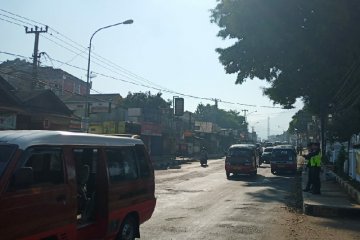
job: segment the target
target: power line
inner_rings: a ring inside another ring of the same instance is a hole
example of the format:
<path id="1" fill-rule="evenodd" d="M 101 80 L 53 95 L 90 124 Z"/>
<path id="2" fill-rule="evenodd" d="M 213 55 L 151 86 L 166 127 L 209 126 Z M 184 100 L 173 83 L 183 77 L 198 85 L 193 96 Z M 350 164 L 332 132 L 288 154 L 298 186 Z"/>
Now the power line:
<path id="1" fill-rule="evenodd" d="M 112 68 L 116 68 L 124 73 L 115 72 L 118 74 L 131 79 L 135 81 L 139 82 L 139 80 L 155 85 L 161 88 L 165 88 L 164 87 L 152 82 L 133 73 L 108 60 L 93 52 L 93 55 L 98 56 L 92 58 L 95 59 L 99 61 Z M 61 36 L 71 42 L 82 48 L 83 49 L 80 49 L 72 44 L 69 43 L 58 37 L 54 36 L 54 34 L 50 33 L 48 34 L 63 43 L 64 43 L 72 48 L 73 48 L 81 52 L 75 52 L 67 47 L 63 46 L 65 45 L 60 44 L 55 41 L 48 38 L 45 38 L 50 41 L 51 41 L 61 47 L 75 54 L 75 57 L 74 57 L 70 60 L 71 62 L 74 58 L 78 56 L 83 54 L 83 52 L 87 51 L 87 48 L 65 36 L 55 29 L 51 27 L 48 28 L 51 29 L 57 34 Z M 17 14 L 12 13 L 8 11 L 1 9 L 0 10 L 1 11 L 2 11 L 22 19 L 32 22 L 36 24 L 48 26 L 44 24 L 30 19 Z M 33 25 L 33 24 L 28 22 L 4 15 L 5 16 L 7 17 L 26 24 Z M 114 71 L 98 63 L 95 63 L 95 64 L 104 68 L 110 71 L 114 72 Z M 125 75 L 123 74 L 127 74 L 131 76 L 130 77 Z M 10 23 L 17 24 L 13 22 L 12 22 Z M 16 24 L 20 26 L 22 25 Z M 105 60 L 100 60 L 103 59 Z M 133 78 L 135 77 L 136 79 Z"/>
<path id="2" fill-rule="evenodd" d="M 21 20 L 8 16 L 0 13 L 0 16 L 2 16 L 13 20 L 18 22 L 23 23 L 27 25 L 32 25 L 27 23 L 29 22 L 25 22 Z M 18 24 L 21 26 L 23 25 Z"/>
<path id="3" fill-rule="evenodd" d="M 0 9 L 0 11 L 4 12 L 17 17 L 21 18 L 34 23 L 37 24 L 45 26 L 47 25 L 41 23 L 27 18 L 22 16 L 8 11 L 3 9 Z M 29 25 L 33 25 L 35 24 L 31 24 Z"/>
<path id="4" fill-rule="evenodd" d="M 193 95 L 181 93 L 179 92 L 166 90 L 159 88 L 143 84 L 141 84 L 130 81 L 116 77 L 97 72 L 94 72 L 94 73 L 104 77 L 119 81 L 125 82 L 130 84 L 139 86 L 159 91 L 165 92 L 182 96 L 196 99 L 203 100 L 213 101 L 213 98 L 201 97 Z M 53 58 L 49 57 L 52 61 L 64 64 L 65 65 L 81 70 L 86 70 L 86 69 L 70 64 L 57 60 Z M 240 103 L 225 101 L 219 99 L 219 101 L 230 104 L 256 107 L 258 106 L 254 105 Z M 27 57 L 17 54 L 10 53 L 2 51 L 0 51 L 0 53 L 7 54 L 13 56 L 24 58 L 26 59 Z M 93 91 L 97 91 L 95 90 L 93 89 Z"/>
<path id="5" fill-rule="evenodd" d="M 6 19 L 4 19 L 0 17 L 0 20 L 10 23 L 16 25 L 23 27 L 26 27 L 22 25 Z"/>

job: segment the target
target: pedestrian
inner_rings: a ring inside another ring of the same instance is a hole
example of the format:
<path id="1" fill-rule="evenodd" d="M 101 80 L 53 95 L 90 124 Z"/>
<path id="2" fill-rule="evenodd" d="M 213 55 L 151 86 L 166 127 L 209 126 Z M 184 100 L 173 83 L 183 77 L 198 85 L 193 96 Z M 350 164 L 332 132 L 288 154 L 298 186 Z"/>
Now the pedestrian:
<path id="1" fill-rule="evenodd" d="M 312 165 L 313 171 L 313 177 L 312 181 L 313 185 L 312 190 L 311 192 L 314 194 L 321 194 L 320 188 L 321 188 L 320 174 L 321 172 L 321 157 L 320 144 L 318 143 L 314 143 L 313 148 L 314 146 L 314 155 L 310 160 L 310 164 Z"/>
<path id="2" fill-rule="evenodd" d="M 303 147 L 301 143 L 300 143 L 298 151 L 298 155 L 302 155 Z"/>
<path id="3" fill-rule="evenodd" d="M 308 154 L 304 155 L 302 155 L 307 161 L 306 169 L 308 172 L 308 176 L 307 183 L 305 189 L 303 189 L 304 192 L 308 192 L 312 190 L 313 185 L 314 169 L 312 166 L 311 161 L 311 159 L 314 155 L 315 157 L 315 144 L 313 143 L 309 143 L 307 146 Z"/>

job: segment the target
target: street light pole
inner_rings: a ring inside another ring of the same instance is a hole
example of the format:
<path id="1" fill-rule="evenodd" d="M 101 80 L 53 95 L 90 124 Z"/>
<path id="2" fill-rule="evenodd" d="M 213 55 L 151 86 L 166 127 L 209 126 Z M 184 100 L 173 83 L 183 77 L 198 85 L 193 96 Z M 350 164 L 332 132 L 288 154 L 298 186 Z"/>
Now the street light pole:
<path id="1" fill-rule="evenodd" d="M 92 40 L 95 34 L 100 31 L 104 29 L 112 27 L 123 24 L 132 24 L 134 20 L 130 19 L 119 23 L 114 24 L 99 28 L 92 34 L 89 43 L 88 61 L 87 70 L 87 78 L 86 91 L 85 110 L 84 114 L 85 128 L 86 132 L 88 132 L 89 124 L 89 102 L 90 86 L 89 88 L 90 80 L 90 65 Z"/>

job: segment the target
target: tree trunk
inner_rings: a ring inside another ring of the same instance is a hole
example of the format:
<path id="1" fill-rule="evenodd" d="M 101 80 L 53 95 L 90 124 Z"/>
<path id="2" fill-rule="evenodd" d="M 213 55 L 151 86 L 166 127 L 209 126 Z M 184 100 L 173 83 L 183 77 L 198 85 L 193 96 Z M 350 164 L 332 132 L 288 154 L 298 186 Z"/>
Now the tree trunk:
<path id="1" fill-rule="evenodd" d="M 320 134 L 321 144 L 321 153 L 323 157 L 327 155 L 325 155 L 326 153 L 326 141 L 325 137 L 326 123 L 326 114 L 321 114 L 320 117 L 320 128 L 321 128 L 320 132 L 321 136 Z"/>

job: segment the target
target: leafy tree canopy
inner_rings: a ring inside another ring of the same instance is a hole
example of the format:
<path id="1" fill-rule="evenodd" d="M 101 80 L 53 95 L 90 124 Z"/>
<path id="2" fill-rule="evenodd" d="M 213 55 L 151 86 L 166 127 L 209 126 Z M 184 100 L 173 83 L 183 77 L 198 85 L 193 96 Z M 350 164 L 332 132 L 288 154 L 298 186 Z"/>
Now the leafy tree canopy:
<path id="1" fill-rule="evenodd" d="M 359 126 L 360 118 L 360 109 L 359 105 L 357 105 L 352 108 L 349 108 L 344 111 L 339 112 L 332 114 L 330 119 L 329 121 L 328 132 L 328 136 L 329 140 L 334 141 L 339 141 L 341 142 L 348 141 L 354 133 L 356 133 L 360 132 L 360 124 Z"/>
<path id="2" fill-rule="evenodd" d="M 247 79 L 258 78 L 269 82 L 271 87 L 264 89 L 264 94 L 270 97 L 274 102 L 282 105 L 286 108 L 291 108 L 297 98 L 302 98 L 309 110 L 317 114 L 324 114 L 327 110 L 328 106 L 332 99 L 344 82 L 344 78 L 349 72 L 354 64 L 359 62 L 360 50 L 360 29 L 357 25 L 360 21 L 360 1 L 356 0 L 331 1 L 327 0 L 290 1 L 285 0 L 218 0 L 218 4 L 212 11 L 211 20 L 221 28 L 217 36 L 236 40 L 235 44 L 226 48 L 218 48 L 219 58 L 227 73 L 233 73 L 237 74 L 236 84 L 241 84 Z"/>
<path id="3" fill-rule="evenodd" d="M 208 105 L 199 104 L 194 114 L 196 119 L 202 121 L 207 121 L 216 123 L 219 126 L 223 128 L 229 128 L 242 130 L 246 130 L 247 128 L 247 124 L 243 115 L 242 117 L 239 112 L 233 110 L 227 111 L 220 109 L 213 105 L 207 104 Z"/>
<path id="4" fill-rule="evenodd" d="M 144 92 L 134 93 L 129 92 L 126 98 L 124 98 L 123 102 L 123 106 L 127 108 L 153 108 L 151 109 L 157 108 L 155 109 L 162 108 L 168 108 L 172 105 L 170 101 L 166 101 L 161 97 L 162 95 L 163 94 L 159 93 L 152 95 L 149 90 L 148 92 L 142 93 Z"/>
<path id="5" fill-rule="evenodd" d="M 289 127 L 288 131 L 291 133 L 306 133 L 307 131 L 307 124 L 310 122 L 312 122 L 312 116 L 310 112 L 305 108 L 303 109 L 298 111 L 292 118 L 291 122 L 289 123 Z"/>

